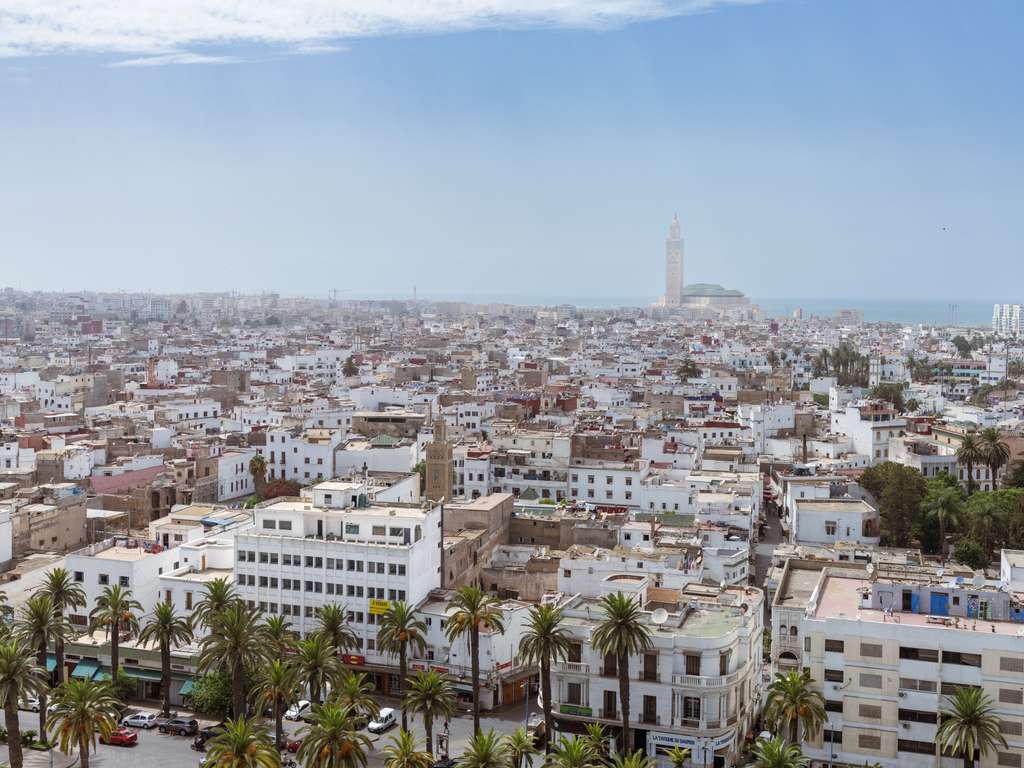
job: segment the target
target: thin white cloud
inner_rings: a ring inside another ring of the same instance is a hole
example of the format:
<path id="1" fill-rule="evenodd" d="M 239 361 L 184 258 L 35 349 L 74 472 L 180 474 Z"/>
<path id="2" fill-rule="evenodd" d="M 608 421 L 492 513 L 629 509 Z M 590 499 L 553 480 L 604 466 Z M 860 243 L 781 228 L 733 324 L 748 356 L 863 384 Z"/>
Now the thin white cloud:
<path id="1" fill-rule="evenodd" d="M 343 52 L 350 50 L 346 46 L 315 42 L 310 41 L 298 44 L 291 49 L 291 52 L 300 55 L 310 55 L 329 54 Z"/>
<path id="2" fill-rule="evenodd" d="M 205 55 L 187 52 L 183 52 L 135 58 L 116 62 L 109 66 L 116 67 L 145 67 L 188 64 L 230 64 L 242 62 L 239 58 L 232 56 L 217 56 Z"/>
<path id="3" fill-rule="evenodd" d="M 298 53 L 302 45 L 327 46 L 347 38 L 403 33 L 464 31 L 473 29 L 551 26 L 578 28 L 604 28 L 640 21 L 711 11 L 725 6 L 755 4 L 763 0 L 0 0 L 0 56 L 85 52 L 110 52 L 139 55 L 137 67 L 146 57 L 181 54 L 188 46 L 248 43 L 285 46 Z"/>

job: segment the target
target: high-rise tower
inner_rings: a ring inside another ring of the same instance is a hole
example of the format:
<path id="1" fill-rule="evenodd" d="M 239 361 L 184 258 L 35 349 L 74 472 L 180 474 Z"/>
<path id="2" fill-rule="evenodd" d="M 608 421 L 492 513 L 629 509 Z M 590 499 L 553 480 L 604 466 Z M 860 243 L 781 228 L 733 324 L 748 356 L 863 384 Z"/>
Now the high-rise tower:
<path id="1" fill-rule="evenodd" d="M 446 423 L 443 417 L 438 417 L 434 423 L 434 433 L 432 442 L 426 445 L 426 497 L 432 501 L 451 501 L 453 494 L 453 449 L 451 443 L 447 441 Z"/>
<path id="2" fill-rule="evenodd" d="M 666 270 L 665 307 L 679 307 L 682 303 L 684 283 L 683 279 L 684 255 L 678 216 L 674 215 L 670 226 L 669 233 L 666 243 Z"/>

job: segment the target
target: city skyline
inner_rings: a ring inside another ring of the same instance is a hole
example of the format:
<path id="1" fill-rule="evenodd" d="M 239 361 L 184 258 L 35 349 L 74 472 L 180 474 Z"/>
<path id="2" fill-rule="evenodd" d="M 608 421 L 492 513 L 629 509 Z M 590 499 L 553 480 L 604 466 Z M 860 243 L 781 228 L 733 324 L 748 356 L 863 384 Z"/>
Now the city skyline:
<path id="1" fill-rule="evenodd" d="M 364 295 L 482 296 L 616 298 L 652 303 L 664 292 L 664 221 L 677 211 L 686 233 L 687 281 L 721 283 L 753 297 L 897 300 L 906 295 L 940 301 L 1010 301 L 1000 287 L 1022 277 L 1016 217 L 1024 119 L 1018 103 L 1005 97 L 1022 62 L 1015 42 L 1023 12 L 991 1 L 965 9 L 949 4 L 799 3 L 777 0 L 763 3 L 624 3 L 531 14 L 512 2 L 485 19 L 472 3 L 467 16 L 409 18 L 346 31 L 288 25 L 288 40 L 266 42 L 258 13 L 214 44 L 202 24 L 187 34 L 173 18 L 173 40 L 142 40 L 115 16 L 109 29 L 86 28 L 78 45 L 47 36 L 55 21 L 0 30 L 0 155 L 8 182 L 0 191 L 0 224 L 14 284 L 27 289 L 148 288 L 310 292 L 310 281 Z M 33 5 L 4 0 L 1 8 L 31 22 Z"/>

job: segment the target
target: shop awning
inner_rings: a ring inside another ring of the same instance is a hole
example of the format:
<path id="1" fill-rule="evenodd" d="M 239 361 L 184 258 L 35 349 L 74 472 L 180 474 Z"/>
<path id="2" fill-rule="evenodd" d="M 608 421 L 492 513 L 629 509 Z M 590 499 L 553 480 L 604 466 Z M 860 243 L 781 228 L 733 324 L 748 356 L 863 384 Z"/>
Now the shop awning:
<path id="1" fill-rule="evenodd" d="M 183 696 L 190 695 L 193 691 L 195 683 L 195 680 L 189 679 L 185 681 L 180 690 L 180 695 Z"/>
<path id="2" fill-rule="evenodd" d="M 101 667 L 99 661 L 87 660 L 81 660 L 72 671 L 71 676 L 75 678 L 92 680 Z"/>
<path id="3" fill-rule="evenodd" d="M 111 675 L 111 671 L 109 667 L 104 667 L 100 668 L 95 677 L 94 680 L 99 682 L 108 681 L 112 679 Z"/>
<path id="4" fill-rule="evenodd" d="M 46 668 L 47 672 L 52 672 L 56 670 L 57 663 L 55 655 L 49 654 L 48 653 L 46 661 Z"/>
<path id="5" fill-rule="evenodd" d="M 467 683 L 453 682 L 451 684 L 451 688 L 456 691 L 464 693 L 473 694 L 473 687 L 471 683 Z"/>
<path id="6" fill-rule="evenodd" d="M 134 678 L 148 681 L 159 682 L 162 680 L 162 674 L 160 671 L 138 668 L 125 667 L 124 671 L 127 676 Z"/>

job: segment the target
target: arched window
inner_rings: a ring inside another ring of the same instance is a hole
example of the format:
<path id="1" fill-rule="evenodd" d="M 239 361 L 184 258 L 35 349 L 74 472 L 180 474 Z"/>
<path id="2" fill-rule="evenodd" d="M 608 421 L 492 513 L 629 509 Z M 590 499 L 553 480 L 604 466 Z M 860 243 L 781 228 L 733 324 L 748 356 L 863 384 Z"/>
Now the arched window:
<path id="1" fill-rule="evenodd" d="M 797 636 L 798 632 L 798 628 L 794 625 L 794 626 L 790 627 L 790 636 L 793 637 Z"/>

